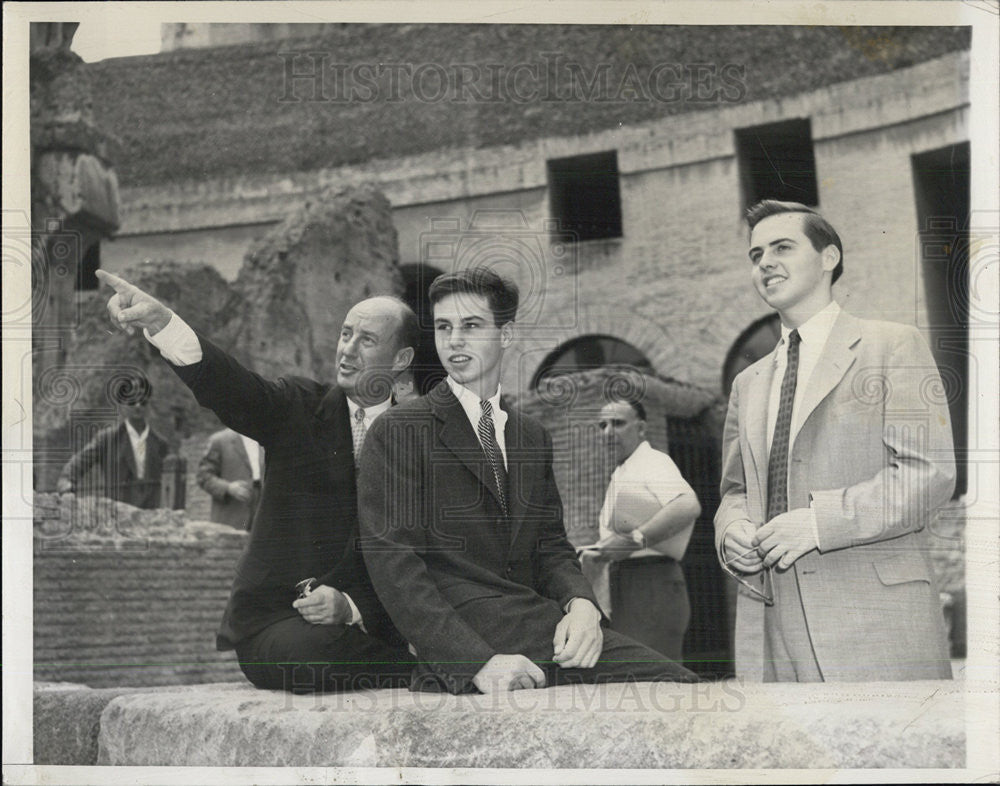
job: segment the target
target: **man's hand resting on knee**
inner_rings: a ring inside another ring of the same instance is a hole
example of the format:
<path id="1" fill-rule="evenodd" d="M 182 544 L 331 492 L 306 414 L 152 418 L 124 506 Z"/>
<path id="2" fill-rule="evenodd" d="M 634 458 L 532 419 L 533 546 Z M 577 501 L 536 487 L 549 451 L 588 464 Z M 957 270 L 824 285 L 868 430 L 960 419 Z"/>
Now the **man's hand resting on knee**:
<path id="1" fill-rule="evenodd" d="M 345 625 L 350 624 L 353 616 L 351 607 L 345 595 L 334 588 L 324 585 L 318 585 L 306 597 L 300 598 L 293 602 L 293 606 L 308 623 L 324 625 L 338 624 Z"/>
<path id="2" fill-rule="evenodd" d="M 545 687 L 546 681 L 544 672 L 528 658 L 519 654 L 498 654 L 491 657 L 473 678 L 473 684 L 483 693 L 510 691 Z"/>
<path id="3" fill-rule="evenodd" d="M 597 662 L 603 647 L 603 632 L 600 626 L 601 614 L 591 601 L 584 598 L 574 598 L 569 605 L 568 611 L 556 626 L 553 642 L 554 654 L 553 659 L 562 668 L 592 668 Z"/>

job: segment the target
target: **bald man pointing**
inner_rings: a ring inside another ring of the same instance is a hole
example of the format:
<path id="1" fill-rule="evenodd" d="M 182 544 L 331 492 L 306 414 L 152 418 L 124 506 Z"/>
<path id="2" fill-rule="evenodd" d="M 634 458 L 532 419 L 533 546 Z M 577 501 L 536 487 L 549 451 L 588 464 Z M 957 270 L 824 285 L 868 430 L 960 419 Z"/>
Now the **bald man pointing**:
<path id="1" fill-rule="evenodd" d="M 414 662 L 372 588 L 357 542 L 356 457 L 372 420 L 392 405 L 391 382 L 410 365 L 420 332 L 415 314 L 405 303 L 393 297 L 375 297 L 358 302 L 346 315 L 337 347 L 335 383 L 322 383 L 295 376 L 270 381 L 251 371 L 197 333 L 166 306 L 122 278 L 98 270 L 99 280 L 116 290 L 107 305 L 112 321 L 129 334 L 141 329 L 203 406 L 214 411 L 225 425 L 260 442 L 268 457 L 259 507 L 247 547 L 237 565 L 231 594 L 216 641 L 219 650 L 235 649 L 243 673 L 257 687 L 306 692 L 404 684 Z"/>

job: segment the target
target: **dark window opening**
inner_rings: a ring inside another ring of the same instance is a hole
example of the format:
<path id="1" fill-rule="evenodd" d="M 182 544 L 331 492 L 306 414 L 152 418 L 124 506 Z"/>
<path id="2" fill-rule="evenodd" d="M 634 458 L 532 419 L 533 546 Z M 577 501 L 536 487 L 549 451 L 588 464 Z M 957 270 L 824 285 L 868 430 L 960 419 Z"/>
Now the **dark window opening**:
<path id="1" fill-rule="evenodd" d="M 565 343 L 547 356 L 540 366 L 533 379 L 532 388 L 537 389 L 542 381 L 546 377 L 605 367 L 628 367 L 650 374 L 655 373 L 652 364 L 640 351 L 630 344 L 614 337 L 603 335 L 593 335 L 577 338 Z"/>
<path id="2" fill-rule="evenodd" d="M 95 242 L 87 249 L 82 258 L 78 267 L 76 283 L 75 287 L 77 291 L 90 291 L 99 289 L 99 282 L 96 276 L 96 272 L 100 267 L 100 242 Z"/>
<path id="3" fill-rule="evenodd" d="M 970 188 L 970 145 L 966 142 L 911 156 L 919 234 L 919 243 L 932 352 L 940 371 L 951 417 L 956 456 L 956 498 L 967 491 L 968 465 L 969 319 L 970 299 L 969 240 Z"/>
<path id="4" fill-rule="evenodd" d="M 557 233 L 560 239 L 569 242 L 622 237 L 622 220 L 619 176 L 616 151 L 609 152 L 549 160 L 547 164 L 551 213 L 557 222 Z"/>
<path id="5" fill-rule="evenodd" d="M 780 337 L 781 323 L 777 313 L 773 313 L 754 322 L 742 332 L 728 352 L 723 365 L 722 378 L 722 388 L 725 395 L 729 395 L 733 381 L 740 372 L 773 351 Z"/>
<path id="6" fill-rule="evenodd" d="M 811 131 L 811 121 L 807 118 L 791 120 L 735 130 L 735 137 L 744 209 L 764 199 L 799 202 L 811 206 L 819 205 L 815 159 Z"/>
<path id="7" fill-rule="evenodd" d="M 442 271 L 430 266 L 421 264 L 401 265 L 405 288 L 402 298 L 415 312 L 421 328 L 421 335 L 411 367 L 414 379 L 414 391 L 422 396 L 445 378 L 446 374 L 437 354 L 434 341 L 433 316 L 428 296 L 429 285 Z"/>

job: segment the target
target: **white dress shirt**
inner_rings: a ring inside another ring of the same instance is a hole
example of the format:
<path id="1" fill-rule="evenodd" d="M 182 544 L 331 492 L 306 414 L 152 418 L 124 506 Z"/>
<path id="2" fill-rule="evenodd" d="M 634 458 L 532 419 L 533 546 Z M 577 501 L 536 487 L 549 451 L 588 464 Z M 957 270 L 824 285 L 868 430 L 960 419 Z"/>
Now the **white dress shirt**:
<path id="1" fill-rule="evenodd" d="M 648 495 L 662 507 L 683 494 L 693 491 L 667 453 L 652 448 L 648 441 L 643 440 L 628 458 L 617 467 L 612 474 L 599 517 L 599 536 L 601 540 L 616 531 L 612 525 L 615 501 L 619 494 Z M 672 536 L 630 553 L 629 559 L 642 557 L 666 555 L 678 560 L 682 558 L 693 530 L 695 518 L 689 526 Z M 618 533 L 628 535 L 627 531 Z"/>
<path id="2" fill-rule="evenodd" d="M 128 420 L 125 420 L 126 427 L 136 465 L 137 475 L 138 480 L 144 479 L 146 474 L 146 452 L 147 440 L 150 429 L 148 423 L 145 426 L 144 430 L 139 434 Z"/>
<path id="3" fill-rule="evenodd" d="M 822 309 L 797 328 L 801 341 L 799 347 L 799 359 L 797 371 L 788 449 L 790 454 L 795 438 L 802 424 L 801 400 L 836 320 L 842 309 L 836 301 L 832 301 L 829 305 Z M 767 427 L 767 447 L 769 456 L 780 403 L 780 392 L 787 364 L 787 345 L 791 330 L 782 324 L 781 337 L 775 357 L 775 368 L 769 397 Z M 815 542 L 819 543 L 818 529 L 815 514 L 810 505 L 810 520 Z M 788 465 L 789 473 L 792 465 L 789 460 Z"/>
<path id="4" fill-rule="evenodd" d="M 478 426 L 482 413 L 481 401 L 477 395 L 450 377 L 446 377 L 447 383 L 463 408 L 478 439 L 479 435 Z M 505 428 L 508 418 L 507 413 L 500 408 L 501 389 L 499 384 L 496 393 L 488 399 L 492 407 L 495 436 L 496 441 L 503 458 L 505 470 L 508 466 L 505 439 Z"/>
<path id="5" fill-rule="evenodd" d="M 799 359 L 796 380 L 796 388 L 793 403 L 789 447 L 789 451 L 802 424 L 801 401 L 815 367 L 832 330 L 834 324 L 841 311 L 840 305 L 833 301 L 797 328 L 801 341 L 799 348 Z M 787 364 L 787 346 L 791 329 L 781 325 L 781 337 L 775 357 L 775 366 L 768 407 L 767 436 L 767 446 L 769 455 L 778 413 L 781 388 Z"/>

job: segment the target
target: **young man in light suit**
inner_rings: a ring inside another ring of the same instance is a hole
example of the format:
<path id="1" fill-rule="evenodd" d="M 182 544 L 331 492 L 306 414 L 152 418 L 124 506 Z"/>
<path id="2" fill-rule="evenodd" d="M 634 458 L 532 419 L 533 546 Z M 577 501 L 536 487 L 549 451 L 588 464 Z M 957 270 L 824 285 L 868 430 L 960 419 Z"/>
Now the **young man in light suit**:
<path id="1" fill-rule="evenodd" d="M 697 677 L 674 661 L 613 631 L 603 631 L 597 602 L 565 533 L 560 497 L 552 472 L 552 440 L 538 421 L 506 408 L 499 386 L 503 354 L 513 341 L 518 289 L 485 268 L 438 276 L 430 287 L 437 351 L 449 377 L 423 398 L 398 405 L 374 422 L 361 455 L 359 514 L 363 551 L 373 583 L 393 622 L 416 652 L 419 662 L 412 687 L 460 693 L 542 687 L 557 682 L 644 680 L 697 681 Z"/>
<path id="2" fill-rule="evenodd" d="M 758 294 L 781 315 L 782 337 L 774 351 L 744 371 L 734 381 L 724 433 L 722 500 L 715 519 L 717 545 L 722 566 L 741 582 L 736 625 L 737 675 L 767 681 L 857 681 L 951 678 L 942 610 L 928 551 L 926 528 L 937 508 L 951 497 L 955 479 L 952 434 L 938 370 L 925 342 L 913 326 L 854 318 L 832 300 L 831 286 L 842 273 L 842 244 L 833 226 L 804 205 L 767 200 L 749 209 L 751 278 Z"/>

